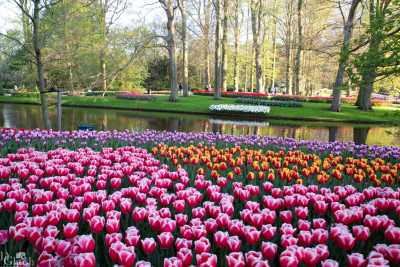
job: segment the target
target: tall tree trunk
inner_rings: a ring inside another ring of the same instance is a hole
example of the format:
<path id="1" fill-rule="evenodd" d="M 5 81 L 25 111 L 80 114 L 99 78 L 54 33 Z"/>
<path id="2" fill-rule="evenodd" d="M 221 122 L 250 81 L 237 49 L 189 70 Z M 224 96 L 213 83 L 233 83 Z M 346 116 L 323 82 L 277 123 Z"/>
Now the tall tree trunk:
<path id="1" fill-rule="evenodd" d="M 42 60 L 41 47 L 39 34 L 40 26 L 40 0 L 34 0 L 33 22 L 33 29 L 32 40 L 34 51 L 35 57 L 35 61 L 37 72 L 37 83 L 39 88 L 40 94 L 41 106 L 41 110 L 43 123 L 45 128 L 49 129 L 51 126 L 48 110 L 48 104 L 46 92 L 46 87 L 44 75 L 44 68 Z"/>
<path id="2" fill-rule="evenodd" d="M 167 15 L 167 24 L 168 34 L 167 41 L 169 58 L 170 72 L 170 84 L 171 90 L 170 94 L 169 101 L 174 102 L 176 102 L 177 98 L 177 75 L 176 58 L 176 54 L 175 31 L 175 19 L 174 8 L 170 2 L 167 6 L 165 10 Z"/>
<path id="3" fill-rule="evenodd" d="M 333 90 L 333 97 L 331 106 L 331 110 L 336 112 L 340 112 L 341 98 L 341 92 L 343 85 L 343 81 L 345 72 L 345 68 L 349 58 L 350 42 L 352 36 L 354 20 L 357 7 L 362 0 L 353 0 L 349 11 L 347 19 L 344 25 L 343 32 L 344 36 L 343 37 L 343 41 L 341 49 L 338 69 L 336 77 L 335 84 Z"/>
<path id="4" fill-rule="evenodd" d="M 235 0 L 235 5 L 234 26 L 234 86 L 235 92 L 239 92 L 239 73 L 238 69 L 239 65 L 238 57 L 239 51 L 240 27 L 239 22 L 240 0 Z"/>
<path id="5" fill-rule="evenodd" d="M 210 28 L 211 6 L 211 2 L 208 0 L 203 0 L 204 12 L 204 25 L 203 29 L 204 45 L 204 59 L 205 63 L 204 70 L 204 82 L 205 88 L 209 88 L 211 85 L 210 61 Z"/>
<path id="6" fill-rule="evenodd" d="M 264 14 L 264 10 L 263 0 L 252 0 L 250 8 L 251 8 L 251 20 L 252 24 L 253 42 L 254 55 L 256 80 L 256 91 L 259 92 L 262 90 L 263 86 L 262 80 L 263 78 L 262 63 L 261 58 L 262 54 L 261 49 L 261 28 L 263 24 Z"/>
<path id="7" fill-rule="evenodd" d="M 220 0 L 215 0 L 214 2 L 215 6 L 216 20 L 215 41 L 214 68 L 214 88 L 215 92 L 214 93 L 214 98 L 218 100 L 221 96 L 221 75 L 220 54 L 220 28 L 221 24 L 220 17 L 220 10 L 221 6 L 220 4 Z"/>
<path id="8" fill-rule="evenodd" d="M 293 12 L 293 2 L 290 0 L 287 1 L 286 10 L 287 16 L 285 22 L 285 54 L 286 58 L 285 73 L 285 80 L 286 94 L 290 94 L 291 93 L 292 85 L 292 81 L 291 76 L 292 72 L 291 68 L 292 54 L 292 34 Z"/>
<path id="9" fill-rule="evenodd" d="M 273 91 L 276 92 L 275 87 L 275 76 L 276 62 L 277 42 L 276 44 L 277 34 L 277 20 L 274 16 L 273 21 L 274 19 L 273 41 L 273 56 L 272 69 L 271 90 L 275 90 Z M 277 2 L 277 0 L 274 0 L 273 5 L 273 12 L 276 12 Z"/>
<path id="10" fill-rule="evenodd" d="M 103 96 L 105 96 L 107 89 L 108 86 L 107 81 L 107 67 L 106 63 L 107 51 L 106 30 L 107 32 L 106 25 L 106 3 L 105 3 L 101 0 L 99 2 L 99 12 L 100 26 L 101 42 L 99 58 L 100 64 L 100 76 L 101 80 L 100 82 L 101 88 L 103 92 Z"/>
<path id="11" fill-rule="evenodd" d="M 221 79 L 222 91 L 226 91 L 227 89 L 227 82 L 226 78 L 227 70 L 227 49 L 228 43 L 227 43 L 228 23 L 228 6 L 229 0 L 223 0 L 223 18 L 222 29 L 223 27 L 221 54 L 221 58 L 222 62 L 221 63 Z"/>
<path id="12" fill-rule="evenodd" d="M 183 56 L 182 60 L 183 72 L 183 96 L 186 97 L 188 96 L 188 84 L 189 76 L 188 78 L 189 72 L 188 59 L 188 55 L 187 34 L 187 23 L 186 4 L 186 0 L 180 0 L 178 1 L 182 19 L 182 36 Z"/>
<path id="13" fill-rule="evenodd" d="M 297 29 L 298 33 L 297 40 L 297 48 L 295 61 L 294 70 L 294 90 L 297 96 L 300 92 L 300 78 L 301 60 L 301 56 L 303 43 L 303 39 L 302 18 L 302 14 L 303 0 L 298 0 L 297 11 Z"/>

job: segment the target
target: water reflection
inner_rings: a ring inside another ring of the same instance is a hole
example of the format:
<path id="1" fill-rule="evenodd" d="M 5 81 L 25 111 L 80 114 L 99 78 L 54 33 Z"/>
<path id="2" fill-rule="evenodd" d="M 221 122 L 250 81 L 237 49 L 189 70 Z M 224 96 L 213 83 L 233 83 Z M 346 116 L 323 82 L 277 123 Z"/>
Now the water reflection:
<path id="1" fill-rule="evenodd" d="M 164 113 L 158 113 L 116 110 L 91 109 L 83 108 L 63 108 L 63 114 L 62 125 L 64 130 L 74 130 L 81 124 L 93 124 L 98 130 L 115 129 L 121 130 L 126 129 L 140 130 L 145 129 L 151 129 L 173 131 L 205 131 L 239 135 L 258 134 L 256 135 L 287 137 L 298 139 L 329 141 L 353 141 L 358 144 L 400 145 L 400 131 L 398 127 L 372 126 L 354 126 L 350 124 L 303 122 L 289 121 L 251 121 L 222 118 L 215 118 L 204 116 Z M 31 105 L 0 104 L 0 127 L 37 128 L 42 126 L 39 106 Z M 55 110 L 50 110 L 50 115 L 52 122 L 56 121 Z"/>

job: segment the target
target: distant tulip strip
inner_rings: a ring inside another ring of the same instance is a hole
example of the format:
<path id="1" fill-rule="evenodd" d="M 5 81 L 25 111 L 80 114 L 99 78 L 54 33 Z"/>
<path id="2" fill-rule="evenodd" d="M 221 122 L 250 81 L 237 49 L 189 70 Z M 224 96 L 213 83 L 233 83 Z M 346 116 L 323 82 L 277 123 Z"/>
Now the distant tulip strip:
<path id="1" fill-rule="evenodd" d="M 158 144 L 150 152 L 142 148 L 128 147 L 92 149 L 87 147 L 73 150 L 58 149 L 41 152 L 33 149 L 23 148 L 0 159 L 0 249 L 13 255 L 22 250 L 36 261 L 37 266 L 147 266 L 184 267 L 193 266 L 208 267 L 225 266 L 230 267 L 293 266 L 400 266 L 400 191 L 397 186 L 398 165 L 378 158 L 368 160 L 329 155 L 325 157 L 299 151 L 265 151 L 234 147 L 224 149 L 202 146 L 177 147 Z M 350 178 L 356 186 L 329 184 L 331 180 L 342 184 Z M 366 176 L 358 181 L 354 174 L 361 175 L 363 170 Z M 335 177 L 335 170 L 347 177 Z M 371 179 L 372 174 L 376 174 L 376 181 Z M 321 177 L 323 171 L 328 177 Z M 380 185 L 375 187 L 366 184 Z"/>
<path id="2" fill-rule="evenodd" d="M 400 146 L 377 146 L 359 145 L 349 142 L 337 142 L 327 143 L 311 140 L 297 140 L 289 138 L 280 138 L 264 136 L 252 135 L 237 136 L 203 132 L 198 133 L 194 132 L 187 133 L 183 132 L 174 132 L 147 130 L 142 132 L 130 131 L 71 131 L 35 130 L 0 129 L 0 153 L 6 153 L 15 152 L 17 148 L 33 147 L 41 151 L 54 149 L 61 147 L 72 149 L 76 149 L 82 147 L 89 147 L 97 149 L 104 147 L 139 146 L 149 148 L 160 143 L 176 145 L 186 145 L 202 143 L 204 145 L 214 145 L 218 147 L 224 147 L 239 146 L 253 149 L 290 150 L 299 150 L 312 153 L 321 154 L 346 155 L 358 158 L 380 158 L 395 162 L 399 162 L 400 156 Z"/>

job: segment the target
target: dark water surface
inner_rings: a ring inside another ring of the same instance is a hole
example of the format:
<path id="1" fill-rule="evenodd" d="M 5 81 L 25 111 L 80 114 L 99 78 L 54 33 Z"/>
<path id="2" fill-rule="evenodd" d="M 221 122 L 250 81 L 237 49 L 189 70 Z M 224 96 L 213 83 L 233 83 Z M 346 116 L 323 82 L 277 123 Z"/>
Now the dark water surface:
<path id="1" fill-rule="evenodd" d="M 276 120 L 258 121 L 229 118 L 223 118 L 204 116 L 167 113 L 144 112 L 106 109 L 78 108 L 63 107 L 62 129 L 67 130 L 76 130 L 80 124 L 90 124 L 95 126 L 97 130 L 126 129 L 140 130 L 147 129 L 194 132 L 204 131 L 217 132 L 236 135 L 255 134 L 266 136 L 288 137 L 300 139 L 327 141 L 353 141 L 357 143 L 384 145 L 400 145 L 400 127 L 376 125 L 362 125 L 343 123 L 332 123 Z M 0 104 L 0 127 L 35 128 L 42 127 L 40 112 L 40 107 L 36 105 L 4 104 Z M 50 112 L 51 119 L 54 124 L 56 117 L 54 107 Z"/>

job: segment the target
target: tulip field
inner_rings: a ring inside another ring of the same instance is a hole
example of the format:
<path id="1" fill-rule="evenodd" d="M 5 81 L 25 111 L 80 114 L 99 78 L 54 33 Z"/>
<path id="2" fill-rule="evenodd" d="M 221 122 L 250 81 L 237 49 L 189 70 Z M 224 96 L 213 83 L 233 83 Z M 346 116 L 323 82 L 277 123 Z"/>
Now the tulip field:
<path id="1" fill-rule="evenodd" d="M 106 132 L 87 131 L 61 132 L 55 131 L 2 129 L 0 135 L 0 252 L 12 255 L 23 252 L 38 266 L 114 266 L 217 267 L 310 266 L 335 267 L 400 266 L 400 148 L 359 145 L 351 143 L 334 143 L 254 136 L 232 136 L 208 133 L 110 131 Z M 18 266 L 28 266 L 27 262 L 21 261 Z"/>

